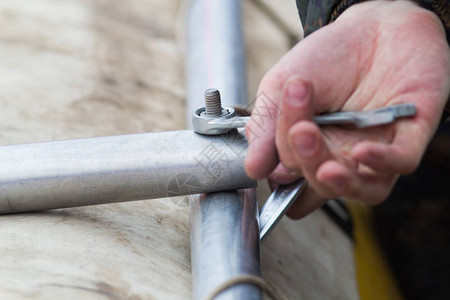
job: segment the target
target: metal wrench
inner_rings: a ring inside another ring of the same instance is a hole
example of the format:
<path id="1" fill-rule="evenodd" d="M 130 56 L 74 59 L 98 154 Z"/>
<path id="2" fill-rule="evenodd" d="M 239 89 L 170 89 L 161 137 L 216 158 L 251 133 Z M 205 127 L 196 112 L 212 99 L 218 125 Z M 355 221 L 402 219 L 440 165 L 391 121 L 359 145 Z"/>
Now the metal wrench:
<path id="1" fill-rule="evenodd" d="M 313 120 L 317 125 L 354 125 L 358 128 L 363 128 L 388 124 L 394 122 L 397 118 L 414 116 L 416 113 L 416 108 L 414 104 L 407 103 L 405 104 L 399 104 L 383 108 L 373 110 L 363 111 L 339 112 L 315 116 Z M 245 127 L 251 117 L 236 116 L 231 118 L 218 118 L 209 120 L 207 124 L 210 130 L 238 128 Z"/>

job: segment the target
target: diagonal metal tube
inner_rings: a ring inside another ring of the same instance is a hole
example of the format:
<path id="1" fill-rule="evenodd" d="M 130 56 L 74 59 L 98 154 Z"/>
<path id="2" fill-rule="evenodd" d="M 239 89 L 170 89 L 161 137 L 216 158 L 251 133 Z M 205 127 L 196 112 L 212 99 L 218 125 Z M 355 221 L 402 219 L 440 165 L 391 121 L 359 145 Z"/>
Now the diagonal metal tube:
<path id="1" fill-rule="evenodd" d="M 236 276 L 245 275 L 260 276 L 259 239 L 258 211 L 254 188 L 240 191 L 206 194 L 191 197 L 191 254 L 193 299 L 202 300 L 213 291 Z M 241 0 L 198 0 L 192 2 L 187 18 L 187 96 L 188 121 L 192 112 L 205 105 L 203 101 L 203 93 L 208 88 L 218 88 L 222 96 L 222 102 L 227 105 L 247 105 L 245 61 L 241 22 Z M 213 299 L 219 300 L 232 299 L 259 300 L 263 298 L 260 289 L 252 284 L 245 283 L 232 286 Z"/>
<path id="2" fill-rule="evenodd" d="M 255 182 L 247 177 L 243 168 L 243 160 L 246 152 L 247 144 L 244 136 L 237 132 L 221 136 L 203 136 L 190 130 L 118 136 L 7 146 L 0 147 L 0 214 L 12 213 L 138 200 L 251 187 L 255 186 Z"/>

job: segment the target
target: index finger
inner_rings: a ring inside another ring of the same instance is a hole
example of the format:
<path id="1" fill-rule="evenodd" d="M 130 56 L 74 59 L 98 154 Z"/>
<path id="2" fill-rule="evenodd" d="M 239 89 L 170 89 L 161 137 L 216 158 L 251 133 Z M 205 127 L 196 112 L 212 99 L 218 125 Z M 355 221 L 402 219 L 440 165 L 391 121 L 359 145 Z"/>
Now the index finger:
<path id="1" fill-rule="evenodd" d="M 249 146 L 245 160 L 245 170 L 250 177 L 256 179 L 261 179 L 267 177 L 278 164 L 278 157 L 275 144 L 275 133 L 277 116 L 282 113 L 279 105 L 279 101 L 281 94 L 281 83 L 275 80 L 264 78 L 260 85 L 254 107 L 252 111 L 251 118 L 246 127 L 246 134 Z"/>

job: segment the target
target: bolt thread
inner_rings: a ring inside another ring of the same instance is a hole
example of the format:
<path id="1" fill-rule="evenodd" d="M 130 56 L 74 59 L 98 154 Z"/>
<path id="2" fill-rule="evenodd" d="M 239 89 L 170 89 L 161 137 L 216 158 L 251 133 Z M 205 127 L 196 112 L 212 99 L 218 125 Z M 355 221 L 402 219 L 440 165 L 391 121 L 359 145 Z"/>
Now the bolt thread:
<path id="1" fill-rule="evenodd" d="M 221 116 L 222 114 L 221 100 L 220 93 L 217 89 L 207 89 L 205 92 L 205 112 L 206 116 L 214 117 L 215 116 Z"/>

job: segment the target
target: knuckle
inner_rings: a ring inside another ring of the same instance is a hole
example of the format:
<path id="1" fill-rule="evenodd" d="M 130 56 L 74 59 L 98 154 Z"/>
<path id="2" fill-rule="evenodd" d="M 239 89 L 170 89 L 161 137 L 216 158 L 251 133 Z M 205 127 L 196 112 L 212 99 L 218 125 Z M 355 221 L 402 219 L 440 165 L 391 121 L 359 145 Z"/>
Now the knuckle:
<path id="1" fill-rule="evenodd" d="M 388 197 L 392 189 L 396 179 L 395 180 L 396 176 L 389 176 L 382 180 L 381 184 L 382 185 L 377 187 L 376 192 L 368 192 L 363 195 L 363 197 L 361 197 L 361 201 L 367 204 L 375 206 L 380 204 L 385 201 Z"/>
<path id="2" fill-rule="evenodd" d="M 409 174 L 415 171 L 420 164 L 422 155 L 418 153 L 423 151 L 419 151 L 413 147 L 409 148 L 401 147 L 395 147 L 395 145 L 393 149 L 394 151 L 394 157 L 397 158 L 397 163 L 395 163 L 396 167 L 396 170 L 391 170 L 396 172 L 404 175 Z"/>
<path id="3" fill-rule="evenodd" d="M 400 173 L 404 175 L 409 174 L 415 171 L 418 167 L 420 163 L 421 159 L 420 157 L 412 157 L 408 159 L 403 163 L 403 166 L 400 171 Z"/>
<path id="4" fill-rule="evenodd" d="M 265 74 L 261 80 L 258 88 L 258 92 L 264 92 L 264 90 L 269 89 L 277 88 L 277 89 L 281 90 L 284 81 L 283 78 L 284 76 L 278 72 L 274 69 L 271 69 Z"/>
<path id="5" fill-rule="evenodd" d="M 296 172 L 288 171 L 290 172 L 281 171 L 276 169 L 269 175 L 268 179 L 273 183 L 280 184 L 288 184 L 296 180 L 301 176 Z"/>
<path id="6" fill-rule="evenodd" d="M 301 172 L 301 168 L 299 164 L 295 161 L 289 153 L 287 153 L 283 155 L 279 155 L 280 160 L 283 165 L 289 170 L 302 173 Z"/>
<path id="7" fill-rule="evenodd" d="M 278 156 L 281 163 L 288 169 L 293 171 L 300 172 L 301 170 L 299 163 L 297 162 L 289 148 L 286 142 L 286 140 L 277 135 L 275 139 L 275 143 L 277 150 Z"/>

